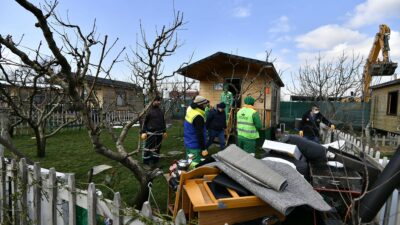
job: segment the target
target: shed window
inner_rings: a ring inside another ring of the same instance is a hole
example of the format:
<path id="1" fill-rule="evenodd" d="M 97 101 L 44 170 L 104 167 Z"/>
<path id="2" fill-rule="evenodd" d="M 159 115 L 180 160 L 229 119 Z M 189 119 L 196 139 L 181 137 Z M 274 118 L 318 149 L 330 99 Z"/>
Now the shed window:
<path id="1" fill-rule="evenodd" d="M 126 104 L 126 93 L 123 91 L 118 91 L 117 94 L 117 98 L 116 100 L 117 106 L 125 106 Z"/>
<path id="2" fill-rule="evenodd" d="M 387 112 L 388 115 L 397 115 L 398 101 L 398 97 L 399 91 L 395 91 L 393 92 L 389 92 L 388 95 Z"/>

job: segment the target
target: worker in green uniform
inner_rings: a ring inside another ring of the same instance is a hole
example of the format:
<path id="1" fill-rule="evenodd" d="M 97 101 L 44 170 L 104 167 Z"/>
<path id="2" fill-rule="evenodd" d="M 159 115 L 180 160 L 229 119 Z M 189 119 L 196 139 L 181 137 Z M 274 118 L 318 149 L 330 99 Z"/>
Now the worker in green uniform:
<path id="1" fill-rule="evenodd" d="M 232 92 L 229 91 L 229 84 L 227 83 L 225 83 L 223 87 L 223 92 L 221 93 L 220 102 L 222 102 L 224 103 L 226 107 L 225 108 L 226 119 L 228 120 L 229 118 L 230 109 L 232 105 L 233 101 L 233 96 Z"/>
<path id="2" fill-rule="evenodd" d="M 251 96 L 247 96 L 244 100 L 245 105 L 237 112 L 237 124 L 238 142 L 238 146 L 245 151 L 250 154 L 255 155 L 256 145 L 256 140 L 260 137 L 258 132 L 261 128 L 261 120 L 258 112 L 254 108 L 255 99 Z"/>

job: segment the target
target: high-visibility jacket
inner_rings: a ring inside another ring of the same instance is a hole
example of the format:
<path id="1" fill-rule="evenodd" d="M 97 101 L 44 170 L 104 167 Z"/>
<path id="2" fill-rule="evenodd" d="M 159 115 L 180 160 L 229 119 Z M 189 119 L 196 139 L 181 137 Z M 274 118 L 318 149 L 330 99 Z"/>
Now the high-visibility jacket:
<path id="1" fill-rule="evenodd" d="M 186 114 L 184 124 L 184 143 L 186 148 L 196 149 L 200 149 L 200 144 L 197 136 L 196 131 L 193 125 L 193 121 L 195 117 L 200 116 L 205 120 L 205 112 L 202 110 L 198 108 L 194 109 L 190 107 L 189 107 Z M 206 129 L 205 124 L 203 130 L 204 143 L 206 143 Z"/>
<path id="2" fill-rule="evenodd" d="M 254 109 L 246 107 L 242 107 L 237 113 L 237 128 L 238 136 L 241 136 L 248 139 L 255 139 L 259 138 L 259 134 L 253 120 L 253 114 L 258 112 Z"/>

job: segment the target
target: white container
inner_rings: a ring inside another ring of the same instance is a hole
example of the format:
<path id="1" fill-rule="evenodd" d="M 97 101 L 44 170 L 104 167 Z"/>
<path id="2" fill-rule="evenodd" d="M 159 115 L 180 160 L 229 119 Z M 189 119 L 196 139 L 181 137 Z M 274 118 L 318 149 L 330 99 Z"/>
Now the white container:
<path id="1" fill-rule="evenodd" d="M 272 151 L 279 152 L 277 153 L 288 155 L 296 159 L 296 160 L 300 160 L 302 157 L 302 155 L 300 151 L 296 145 L 288 144 L 280 142 L 265 140 L 262 147 L 266 152 Z"/>

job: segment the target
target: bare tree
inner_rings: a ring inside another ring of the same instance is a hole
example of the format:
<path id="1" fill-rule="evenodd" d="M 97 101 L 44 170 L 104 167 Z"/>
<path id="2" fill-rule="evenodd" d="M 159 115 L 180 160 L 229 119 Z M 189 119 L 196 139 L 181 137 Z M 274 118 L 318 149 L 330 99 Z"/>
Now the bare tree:
<path id="1" fill-rule="evenodd" d="M 353 54 L 349 56 L 344 51 L 340 56 L 333 60 L 325 60 L 321 54 L 318 55 L 314 64 L 312 65 L 306 62 L 304 66 L 299 69 L 298 74 L 292 76 L 292 86 L 288 88 L 291 94 L 305 96 L 314 98 L 314 100 L 326 100 L 330 98 L 338 99 L 346 96 L 353 92 L 355 96 L 361 96 L 361 90 L 362 82 L 360 70 L 363 60 L 359 55 Z"/>
<path id="2" fill-rule="evenodd" d="M 61 108 L 66 96 L 65 96 L 60 88 L 52 84 L 45 81 L 43 74 L 36 74 L 32 69 L 21 67 L 7 71 L 4 66 L 11 66 L 13 69 L 16 65 L 4 58 L 0 58 L 0 69 L 3 79 L 0 80 L 0 101 L 6 104 L 11 111 L 13 121 L 9 125 L 10 129 L 21 123 L 27 123 L 33 131 L 35 135 L 37 147 L 37 157 L 45 157 L 46 143 L 47 139 L 53 136 L 63 128 L 76 121 L 76 118 L 66 118 L 66 120 L 61 123 L 55 125 L 52 129 L 48 129 L 49 121 L 52 115 Z M 39 56 L 39 51 L 36 51 L 38 58 Z"/>
<path id="3" fill-rule="evenodd" d="M 132 70 L 132 80 L 141 86 L 146 92 L 150 99 L 160 94 L 160 84 L 167 79 L 175 76 L 177 70 L 178 70 L 188 63 L 184 63 L 176 70 L 169 74 L 164 74 L 164 60 L 168 57 L 173 55 L 180 46 L 177 32 L 184 26 L 183 15 L 179 10 L 176 14 L 174 10 L 174 19 L 171 25 L 167 26 L 165 25 L 159 30 L 157 30 L 154 40 L 150 41 L 148 36 L 140 23 L 141 38 L 136 43 L 136 48 L 132 50 L 133 56 L 131 57 L 127 56 L 127 58 Z"/>
<path id="4" fill-rule="evenodd" d="M 95 93 L 96 79 L 102 74 L 109 78 L 111 70 L 115 63 L 119 62 L 119 58 L 124 49 L 117 53 L 116 57 L 106 62 L 116 42 L 108 43 L 108 35 L 97 39 L 95 23 L 86 36 L 79 26 L 62 19 L 53 12 L 59 2 L 46 3 L 43 7 L 39 8 L 26 0 L 16 0 L 17 3 L 33 15 L 37 20 L 35 26 L 40 29 L 50 53 L 45 63 L 31 56 L 9 38 L 0 35 L 0 45 L 15 55 L 23 66 L 31 69 L 37 74 L 43 74 L 46 80 L 61 87 L 75 107 L 80 110 L 80 115 L 87 130 L 95 152 L 111 160 L 118 162 L 130 171 L 139 183 L 139 188 L 134 202 L 136 206 L 141 206 L 148 196 L 147 183 L 162 173 L 159 169 L 149 171 L 142 167 L 141 163 L 132 157 L 133 153 L 129 153 L 124 143 L 130 128 L 145 114 L 152 102 L 137 113 L 137 117 L 124 125 L 120 133 L 116 134 L 109 129 L 110 125 L 103 122 L 99 124 L 91 120 L 91 105 L 99 106 Z M 139 73 L 147 83 L 153 97 L 157 92 L 157 81 L 166 77 L 161 72 L 163 58 L 171 55 L 177 49 L 177 38 L 175 34 L 183 23 L 182 14 L 178 13 L 175 17 L 172 27 L 164 27 L 151 45 L 146 41 L 143 46 L 146 51 L 147 60 L 139 52 L 133 65 L 137 66 Z M 114 141 L 115 146 L 106 146 L 102 141 L 102 131 L 108 131 Z M 88 74 L 96 77 L 92 82 L 88 82 L 84 79 Z M 100 53 L 93 58 L 92 54 L 97 49 Z M 143 40 L 147 39 L 142 31 Z"/>

